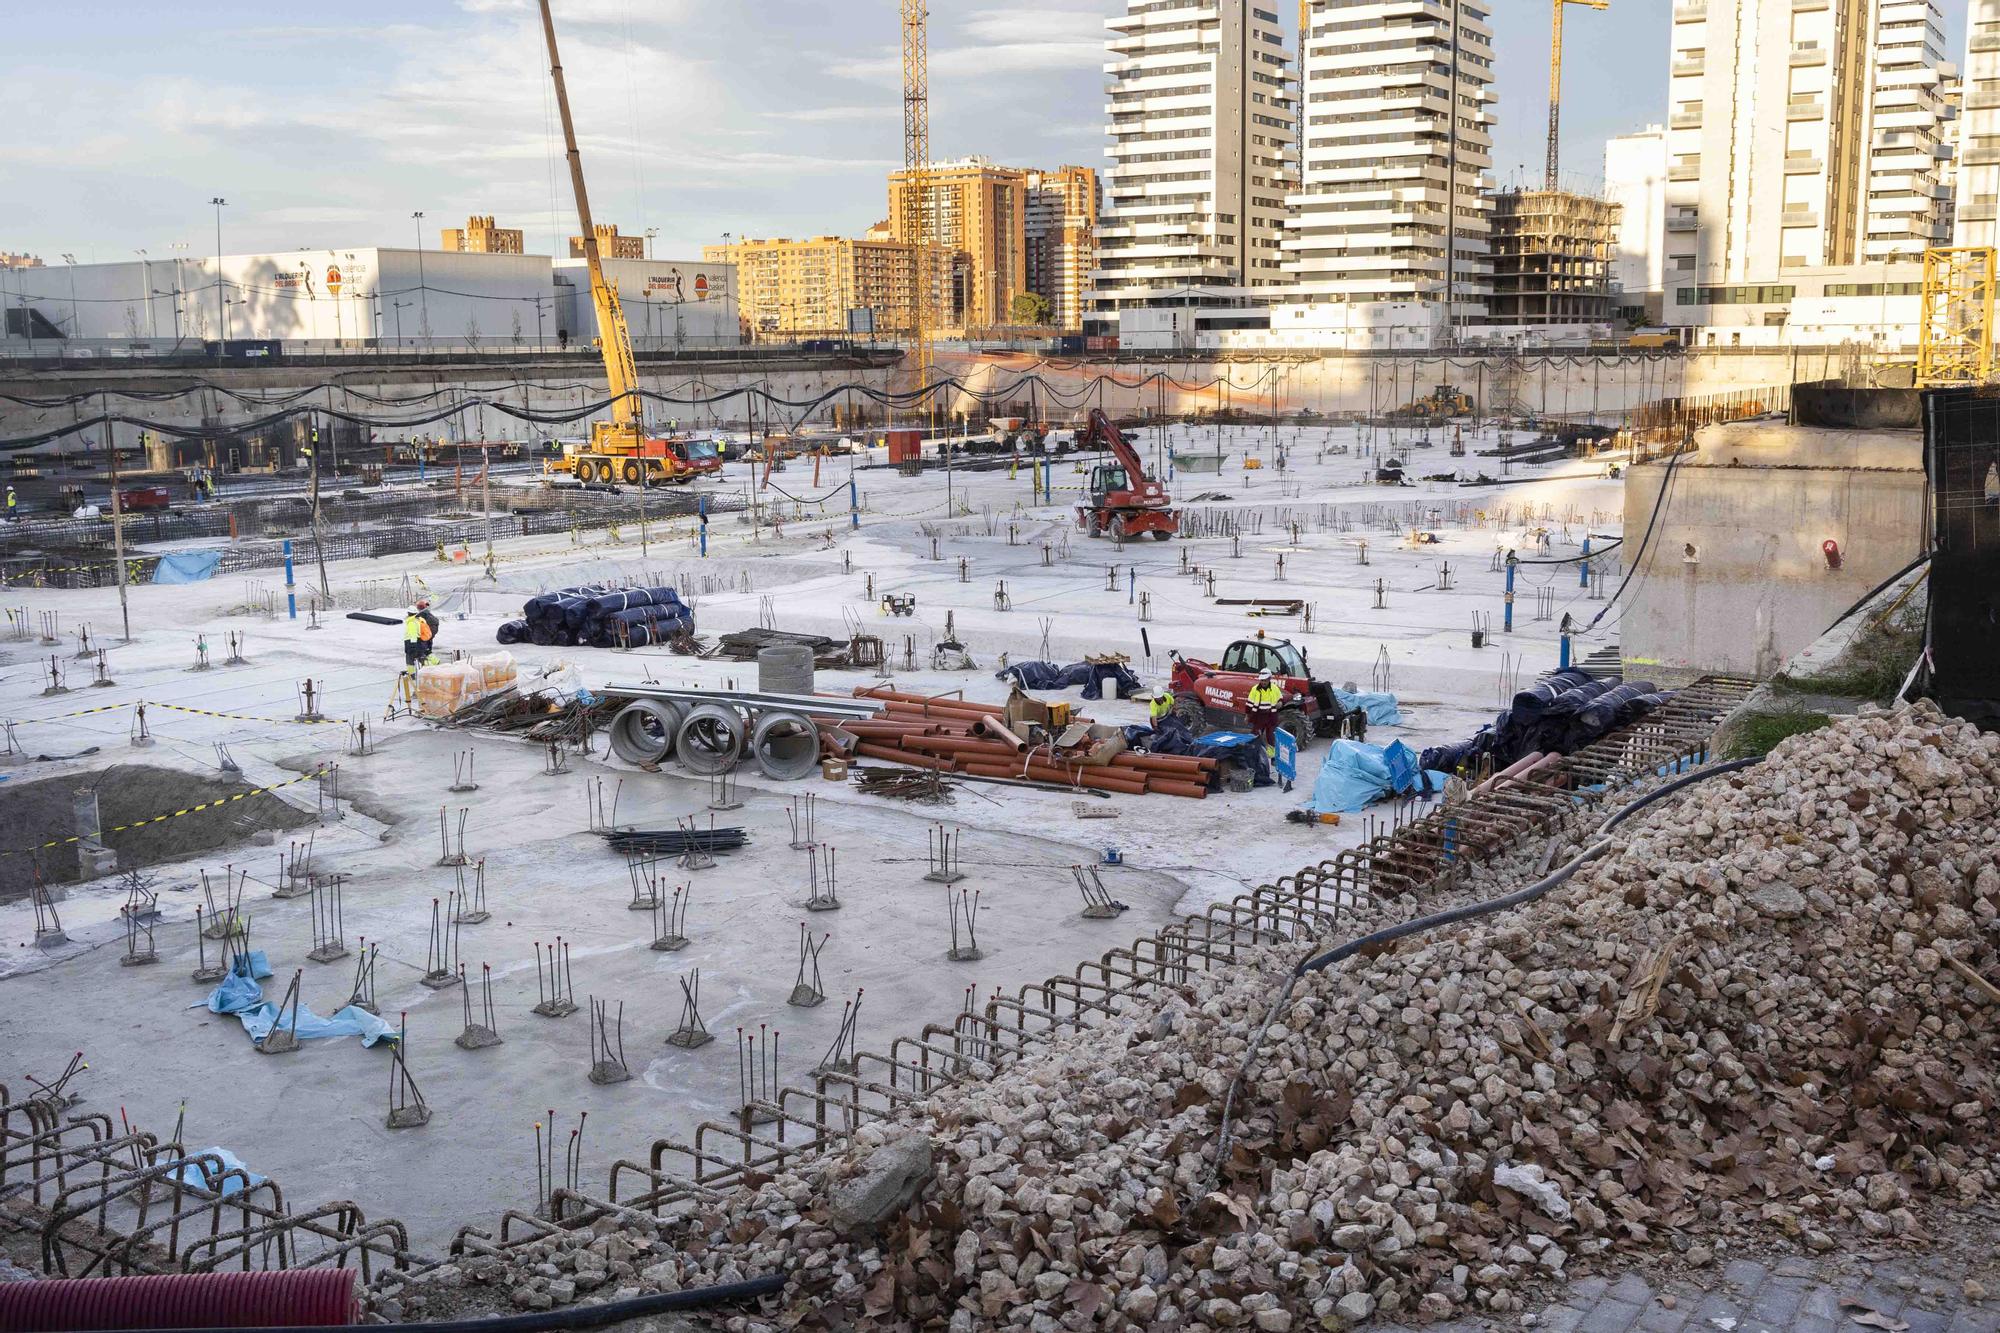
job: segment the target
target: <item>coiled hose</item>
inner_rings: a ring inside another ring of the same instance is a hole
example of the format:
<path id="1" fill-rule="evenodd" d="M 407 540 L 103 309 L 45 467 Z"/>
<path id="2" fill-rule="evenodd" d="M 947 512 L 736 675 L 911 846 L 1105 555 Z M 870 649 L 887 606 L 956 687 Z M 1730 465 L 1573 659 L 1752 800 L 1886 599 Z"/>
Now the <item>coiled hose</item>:
<path id="1" fill-rule="evenodd" d="M 1251 1071 L 1265 1034 L 1290 998 L 1298 981 L 1309 973 L 1325 970 L 1364 950 L 1438 928 L 1512 909 L 1534 901 L 1573 876 L 1582 866 L 1613 849 L 1615 841 L 1605 835 L 1652 804 L 1700 782 L 1748 769 L 1762 762 L 1762 756 L 1707 766 L 1675 779 L 1625 805 L 1600 826 L 1597 838 L 1569 861 L 1528 886 L 1504 896 L 1404 922 L 1355 939 L 1300 962 L 1290 974 L 1246 1052 L 1244 1060 L 1224 1097 L 1214 1170 L 1218 1178 L 1229 1155 L 1234 1104 Z"/>

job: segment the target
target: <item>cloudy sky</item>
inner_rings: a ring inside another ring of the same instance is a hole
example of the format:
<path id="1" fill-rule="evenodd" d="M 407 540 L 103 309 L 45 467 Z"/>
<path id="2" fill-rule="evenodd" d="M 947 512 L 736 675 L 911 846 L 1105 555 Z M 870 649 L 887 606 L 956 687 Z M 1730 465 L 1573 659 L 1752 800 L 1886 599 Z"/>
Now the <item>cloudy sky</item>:
<path id="1" fill-rule="evenodd" d="M 186 243 L 198 254 L 215 248 L 213 196 L 224 196 L 224 247 L 230 252 L 413 243 L 420 209 L 426 245 L 474 211 L 529 230 L 528 249 L 545 252 L 574 222 L 533 0 L 329 0 L 310 6 L 227 0 L 173 6 L 153 0 L 80 0 L 75 6 L 11 4 L 0 81 L 0 248 L 107 261 Z M 901 162 L 897 0 L 556 0 L 559 33 L 596 216 L 629 232 L 658 228 L 657 254 L 689 254 L 722 236 L 857 233 L 884 214 L 885 172 Z M 1102 164 L 1102 19 L 1123 9 L 1118 0 L 931 0 L 934 155 L 984 154 L 1008 165 Z M 1599 176 L 1603 139 L 1664 118 L 1670 0 L 1614 0 L 1610 13 L 1570 10 L 1565 78 L 1565 170 L 1582 186 Z M 1543 0 L 1493 0 L 1501 106 L 1495 174 L 1504 183 L 1542 170 L 1548 9 Z M 1953 51 L 1961 41 L 1965 0 L 1945 0 Z M 1295 4 L 1276 0 L 1288 26 Z"/>

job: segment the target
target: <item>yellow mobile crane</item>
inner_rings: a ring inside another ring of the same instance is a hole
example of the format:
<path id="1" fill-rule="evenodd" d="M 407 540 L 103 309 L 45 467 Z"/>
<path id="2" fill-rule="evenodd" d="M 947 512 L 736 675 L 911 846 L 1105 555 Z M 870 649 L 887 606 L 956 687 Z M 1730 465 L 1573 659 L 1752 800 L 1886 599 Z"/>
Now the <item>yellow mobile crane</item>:
<path id="1" fill-rule="evenodd" d="M 643 484 L 686 484 L 696 474 L 676 457 L 673 441 L 648 436 L 644 425 L 634 353 L 618 294 L 604 276 L 599 242 L 593 224 L 549 1 L 540 0 L 540 9 L 573 188 L 608 387 L 612 400 L 610 422 L 592 421 L 589 441 L 564 444 L 562 458 L 544 462 L 544 475 L 572 475 L 584 482 Z"/>

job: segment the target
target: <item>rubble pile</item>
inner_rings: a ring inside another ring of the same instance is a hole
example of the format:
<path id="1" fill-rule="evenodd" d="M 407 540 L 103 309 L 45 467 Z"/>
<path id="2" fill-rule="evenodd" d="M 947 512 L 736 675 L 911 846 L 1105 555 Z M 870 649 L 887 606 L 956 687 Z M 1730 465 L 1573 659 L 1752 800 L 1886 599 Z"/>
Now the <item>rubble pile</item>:
<path id="1" fill-rule="evenodd" d="M 768 1179 L 659 1227 L 618 1223 L 445 1269 L 378 1295 L 412 1318 L 440 1285 L 486 1287 L 492 1304 L 531 1307 L 786 1272 L 790 1285 L 762 1316 L 786 1327 L 1123 1328 L 1285 1330 L 1518 1308 L 1523 1285 L 1572 1272 L 1605 1252 L 1668 1251 L 1697 1266 L 1746 1242 L 1782 1238 L 1821 1252 L 1856 1234 L 1919 1239 L 1928 1210 L 2000 1195 L 2000 1012 L 1979 979 L 2000 977 L 2000 740 L 1918 707 L 1860 715 L 1782 744 L 1761 767 L 1697 785 L 1620 828 L 1620 846 L 1532 905 L 1400 941 L 1303 980 L 1271 1014 L 1300 946 L 1276 947 L 1164 998 L 1152 1011 L 1063 1039 L 1035 1057 L 942 1091 L 902 1124 L 866 1126 L 851 1151 Z M 1221 1100 L 1256 1042 L 1229 1160 L 1214 1161 Z"/>

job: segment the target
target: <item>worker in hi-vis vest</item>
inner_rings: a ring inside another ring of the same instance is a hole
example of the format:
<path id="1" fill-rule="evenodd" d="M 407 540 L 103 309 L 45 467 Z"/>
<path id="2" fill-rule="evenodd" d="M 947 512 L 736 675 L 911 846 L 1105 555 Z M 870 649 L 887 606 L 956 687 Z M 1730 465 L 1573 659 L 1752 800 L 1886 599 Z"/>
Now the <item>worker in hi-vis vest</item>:
<path id="1" fill-rule="evenodd" d="M 1252 732 L 1264 746 L 1267 756 L 1275 755 L 1275 736 L 1279 707 L 1282 701 L 1282 690 L 1275 681 L 1271 671 L 1265 670 L 1259 673 L 1258 681 L 1247 694 L 1247 717 Z"/>
<path id="2" fill-rule="evenodd" d="M 1173 712 L 1174 700 L 1171 692 L 1162 690 L 1152 695 L 1148 705 L 1149 723 L 1156 728 Z"/>
<path id="3" fill-rule="evenodd" d="M 421 600 L 407 609 L 404 625 L 405 670 L 413 672 L 418 666 L 434 663 L 434 646 L 438 624 L 436 618 L 428 611 L 428 602 Z"/>

